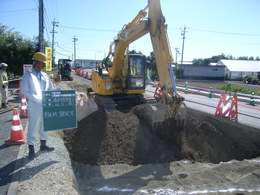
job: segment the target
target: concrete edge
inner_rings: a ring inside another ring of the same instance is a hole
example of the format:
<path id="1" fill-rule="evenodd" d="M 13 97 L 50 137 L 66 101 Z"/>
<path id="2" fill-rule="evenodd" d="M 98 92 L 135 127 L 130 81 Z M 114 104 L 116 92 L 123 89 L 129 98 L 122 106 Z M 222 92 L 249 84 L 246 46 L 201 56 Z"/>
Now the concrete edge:
<path id="1" fill-rule="evenodd" d="M 7 195 L 16 195 L 17 193 L 18 185 L 20 181 L 21 170 L 23 165 L 24 165 L 24 158 L 21 162 L 17 163 L 16 163 L 14 171 L 15 174 L 13 175 L 12 180 L 9 186 L 7 193 Z M 25 143 L 20 146 L 19 151 L 17 157 L 17 159 L 22 159 L 24 157 L 25 151 L 27 144 Z M 27 134 L 28 128 L 28 121 L 27 119 L 26 125 L 24 131 L 25 135 Z"/>

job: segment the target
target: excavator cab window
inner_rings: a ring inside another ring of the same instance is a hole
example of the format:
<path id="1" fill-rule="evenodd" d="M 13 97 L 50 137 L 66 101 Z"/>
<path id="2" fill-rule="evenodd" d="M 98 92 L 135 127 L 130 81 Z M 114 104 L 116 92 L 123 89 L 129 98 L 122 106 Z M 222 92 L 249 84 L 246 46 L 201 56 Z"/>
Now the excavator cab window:
<path id="1" fill-rule="evenodd" d="M 138 54 L 130 54 L 128 57 L 128 77 L 127 88 L 130 89 L 144 89 L 145 87 L 145 80 L 146 60 L 145 56 Z"/>

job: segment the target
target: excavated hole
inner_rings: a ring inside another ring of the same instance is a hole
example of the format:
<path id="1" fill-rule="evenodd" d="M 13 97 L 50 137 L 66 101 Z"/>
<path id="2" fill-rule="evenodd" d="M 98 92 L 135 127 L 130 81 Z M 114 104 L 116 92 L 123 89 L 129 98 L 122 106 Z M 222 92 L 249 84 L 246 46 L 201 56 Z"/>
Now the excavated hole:
<path id="1" fill-rule="evenodd" d="M 234 159 L 239 160 L 253 158 L 260 155 L 260 148 L 254 140 L 245 140 L 246 133 L 247 129 L 241 128 L 228 122 L 222 122 L 205 116 L 199 117 L 197 112 L 189 111 L 185 128 L 175 132 L 172 139 L 167 138 L 152 132 L 146 123 L 134 109 L 126 113 L 115 110 L 105 110 L 99 107 L 99 110 L 93 113 L 79 122 L 77 129 L 65 131 L 64 140 L 67 147 L 73 160 L 87 164 L 94 165 L 127 164 L 131 165 L 165 163 L 185 159 L 200 162 L 207 162 L 218 163 L 222 161 L 228 161 Z M 239 136 L 237 132 L 242 132 Z"/>

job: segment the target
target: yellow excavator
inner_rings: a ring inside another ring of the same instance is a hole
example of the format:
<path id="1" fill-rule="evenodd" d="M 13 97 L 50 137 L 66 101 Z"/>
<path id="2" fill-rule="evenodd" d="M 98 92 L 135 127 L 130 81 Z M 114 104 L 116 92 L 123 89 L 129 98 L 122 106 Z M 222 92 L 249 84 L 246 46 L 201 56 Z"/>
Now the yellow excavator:
<path id="1" fill-rule="evenodd" d="M 112 58 L 112 67 L 108 67 L 106 61 L 103 66 L 99 66 L 92 70 L 92 89 L 95 93 L 100 104 L 107 108 L 115 109 L 115 106 L 119 100 L 124 100 L 127 104 L 134 100 L 137 103 L 146 103 L 142 99 L 142 95 L 145 91 L 146 83 L 146 60 L 145 56 L 138 54 L 128 54 L 128 49 L 130 44 L 148 33 L 150 34 L 152 44 L 156 62 L 162 92 L 164 98 L 157 103 L 147 104 L 144 111 L 147 117 L 151 121 L 152 126 L 163 127 L 164 123 L 177 126 L 184 126 L 186 119 L 186 107 L 183 102 L 184 98 L 177 93 L 175 80 L 174 77 L 174 66 L 167 35 L 167 28 L 164 17 L 161 10 L 160 0 L 148 0 L 148 5 L 138 13 L 136 17 L 128 24 L 124 26 L 110 46 L 108 56 L 105 61 Z"/>

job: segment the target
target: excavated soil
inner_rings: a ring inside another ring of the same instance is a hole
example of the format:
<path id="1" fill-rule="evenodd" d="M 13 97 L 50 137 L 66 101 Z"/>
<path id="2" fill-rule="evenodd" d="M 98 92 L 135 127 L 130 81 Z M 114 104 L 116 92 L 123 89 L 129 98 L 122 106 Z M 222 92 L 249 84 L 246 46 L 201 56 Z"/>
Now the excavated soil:
<path id="1" fill-rule="evenodd" d="M 149 131 L 143 122 L 138 119 L 138 117 L 131 112 L 127 113 L 123 113 L 116 110 L 108 110 L 100 109 L 79 122 L 78 129 L 66 132 L 65 141 L 68 148 L 71 154 L 72 159 L 86 164 L 97 165 L 114 164 L 118 163 L 135 165 L 139 164 L 158 163 L 171 162 L 178 159 L 178 157 L 175 152 L 171 148 L 170 144 L 167 144 Z"/>

